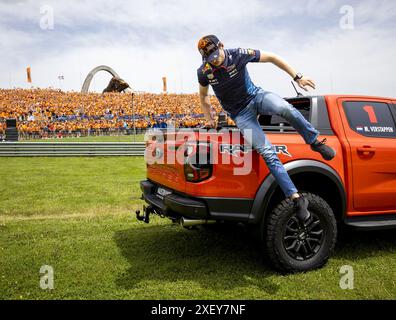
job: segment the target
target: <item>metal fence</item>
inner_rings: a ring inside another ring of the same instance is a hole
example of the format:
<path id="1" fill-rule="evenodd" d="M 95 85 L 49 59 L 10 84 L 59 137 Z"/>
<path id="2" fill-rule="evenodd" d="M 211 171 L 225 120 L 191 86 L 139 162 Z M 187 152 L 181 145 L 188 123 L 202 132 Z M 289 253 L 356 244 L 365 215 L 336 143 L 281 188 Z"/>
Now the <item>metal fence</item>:
<path id="1" fill-rule="evenodd" d="M 144 156 L 145 144 L 144 142 L 130 142 L 126 143 L 120 142 L 98 142 L 94 143 L 90 142 L 79 142 L 75 143 L 69 142 L 57 142 L 53 143 L 49 142 L 0 142 L 0 157 L 13 157 L 17 156 L 26 157 L 40 156 L 47 157 L 60 157 L 83 156 Z"/>
<path id="2" fill-rule="evenodd" d="M 26 132 L 18 131 L 19 141 L 24 141 L 29 142 L 29 140 L 41 139 L 70 138 L 90 137 L 103 136 L 126 136 L 131 137 L 131 142 L 137 134 L 138 135 L 145 134 L 147 129 L 136 128 L 136 135 L 134 130 L 129 128 L 129 129 L 120 128 L 120 129 L 111 128 L 109 129 L 82 130 L 70 131 L 66 130 L 48 131 Z M 2 135 L 0 131 L 0 139 L 1 141 Z M 4 133 L 4 138 L 6 136 Z"/>

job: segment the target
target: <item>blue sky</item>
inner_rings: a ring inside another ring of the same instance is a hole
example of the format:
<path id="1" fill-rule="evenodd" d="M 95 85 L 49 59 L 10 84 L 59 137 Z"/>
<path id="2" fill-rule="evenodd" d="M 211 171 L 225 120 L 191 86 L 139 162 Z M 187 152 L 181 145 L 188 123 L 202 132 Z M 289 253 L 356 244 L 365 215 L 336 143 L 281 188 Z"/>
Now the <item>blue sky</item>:
<path id="1" fill-rule="evenodd" d="M 91 1 L 4 1 L 0 2 L 0 41 L 2 49 L 0 55 L 0 88 L 18 87 L 27 88 L 25 67 L 31 66 L 34 87 L 61 87 L 65 90 L 79 91 L 88 72 L 97 65 L 109 65 L 136 90 L 158 92 L 162 89 L 162 76 L 167 76 L 169 92 L 193 92 L 197 90 L 196 70 L 201 61 L 196 44 L 201 35 L 212 33 L 217 34 L 227 47 L 245 47 L 276 52 L 298 70 L 314 79 L 318 87 L 314 94 L 337 93 L 378 95 L 396 97 L 396 83 L 394 79 L 396 69 L 396 1 L 390 0 L 375 1 L 299 0 L 260 1 L 256 0 L 203 1 L 134 1 L 105 0 Z M 257 85 L 285 96 L 293 95 L 288 75 L 269 64 L 249 64 L 252 79 Z M 101 91 L 107 84 L 111 75 L 100 73 L 94 79 L 90 90 Z M 53 13 L 53 29 L 44 29 L 39 26 L 49 16 L 48 7 Z M 65 79 L 59 84 L 58 75 L 63 75 Z M 348 9 L 348 20 L 343 7 Z M 346 20 L 349 28 L 345 28 Z"/>

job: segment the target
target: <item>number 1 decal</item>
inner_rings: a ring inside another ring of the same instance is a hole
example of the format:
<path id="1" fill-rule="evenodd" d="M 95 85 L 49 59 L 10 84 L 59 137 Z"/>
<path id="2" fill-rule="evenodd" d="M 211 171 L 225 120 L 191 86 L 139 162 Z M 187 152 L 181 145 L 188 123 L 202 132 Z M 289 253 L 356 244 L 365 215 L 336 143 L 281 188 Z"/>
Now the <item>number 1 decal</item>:
<path id="1" fill-rule="evenodd" d="M 370 123 L 378 123 L 378 122 L 373 106 L 364 106 L 363 109 L 368 113 L 369 117 Z"/>

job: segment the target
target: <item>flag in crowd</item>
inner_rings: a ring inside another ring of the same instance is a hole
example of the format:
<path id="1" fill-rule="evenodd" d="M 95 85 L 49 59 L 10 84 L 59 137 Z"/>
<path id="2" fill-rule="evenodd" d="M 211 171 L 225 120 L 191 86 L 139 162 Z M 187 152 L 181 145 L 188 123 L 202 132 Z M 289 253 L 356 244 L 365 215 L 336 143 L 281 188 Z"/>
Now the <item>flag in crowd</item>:
<path id="1" fill-rule="evenodd" d="M 27 81 L 28 83 L 32 83 L 31 74 L 31 70 L 30 66 L 28 67 L 27 68 Z"/>
<path id="2" fill-rule="evenodd" d="M 164 93 L 167 92 L 167 81 L 166 77 L 162 77 L 163 83 L 163 91 Z"/>

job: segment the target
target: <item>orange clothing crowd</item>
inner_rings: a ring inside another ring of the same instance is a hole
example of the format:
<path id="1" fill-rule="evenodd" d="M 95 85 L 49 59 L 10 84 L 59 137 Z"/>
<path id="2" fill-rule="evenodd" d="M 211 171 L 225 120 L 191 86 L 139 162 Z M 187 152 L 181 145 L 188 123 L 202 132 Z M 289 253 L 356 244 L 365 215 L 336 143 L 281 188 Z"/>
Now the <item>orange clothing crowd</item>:
<path id="1" fill-rule="evenodd" d="M 21 136 L 27 138 L 31 137 L 40 138 L 56 135 L 60 136 L 72 135 L 76 136 L 91 134 L 97 135 L 102 134 L 110 134 L 114 132 L 126 132 L 134 127 L 139 132 L 150 127 L 195 127 L 203 125 L 205 121 L 200 106 L 198 94 L 164 94 L 142 93 L 90 93 L 68 92 L 50 89 L 0 89 L 0 135 L 5 133 L 5 119 L 16 118 L 18 130 Z M 222 109 L 215 97 L 211 97 L 211 102 L 217 113 Z"/>

